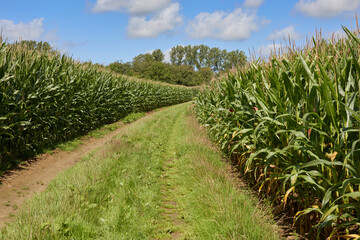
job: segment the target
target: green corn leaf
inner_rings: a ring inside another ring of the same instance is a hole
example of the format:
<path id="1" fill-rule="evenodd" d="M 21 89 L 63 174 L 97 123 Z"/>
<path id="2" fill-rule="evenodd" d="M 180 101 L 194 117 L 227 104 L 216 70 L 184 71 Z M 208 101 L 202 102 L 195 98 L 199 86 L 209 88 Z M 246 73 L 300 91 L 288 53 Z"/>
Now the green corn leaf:
<path id="1" fill-rule="evenodd" d="M 311 81 L 311 83 L 316 84 L 316 82 L 314 78 L 314 76 L 309 67 L 304 59 L 300 54 L 299 57 L 299 58 L 303 67 L 304 68 L 307 75 Z"/>
<path id="2" fill-rule="evenodd" d="M 325 221 L 327 217 L 335 211 L 338 210 L 338 206 L 336 205 L 333 206 L 326 211 L 324 213 L 322 216 L 321 220 L 320 220 L 321 222 Z M 334 216 L 338 217 L 337 215 Z M 327 220 L 329 220 L 328 218 Z"/>

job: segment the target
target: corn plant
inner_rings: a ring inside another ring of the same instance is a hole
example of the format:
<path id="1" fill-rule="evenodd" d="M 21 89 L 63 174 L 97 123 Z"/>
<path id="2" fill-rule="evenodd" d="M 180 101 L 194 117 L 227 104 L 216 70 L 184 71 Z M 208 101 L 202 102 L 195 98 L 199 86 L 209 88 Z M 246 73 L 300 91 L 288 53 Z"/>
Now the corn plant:
<path id="1" fill-rule="evenodd" d="M 131 112 L 146 111 L 191 100 L 197 90 L 182 87 L 166 86 L 153 83 L 131 81 L 97 69 L 91 66 L 85 66 L 64 55 L 54 52 L 41 52 L 27 49 L 18 44 L 0 43 L 0 168 L 2 172 L 12 166 L 17 164 L 19 159 L 31 157 L 40 152 L 45 148 L 53 146 L 57 143 L 76 137 L 101 126 L 118 120 Z"/>
<path id="2" fill-rule="evenodd" d="M 360 64 L 360 40 L 356 34 L 344 28 L 347 38 L 326 40 L 319 38 L 313 38 L 312 43 L 300 51 L 289 50 L 285 55 L 271 57 L 268 62 L 254 62 L 245 69 L 229 74 L 228 78 L 215 84 L 197 97 L 196 110 L 200 121 L 208 127 L 210 135 L 218 142 L 222 150 L 228 154 L 251 184 L 271 200 L 276 211 L 287 211 L 294 219 L 294 224 L 298 232 L 317 239 L 334 238 L 359 238 L 360 212 L 360 152 Z"/>

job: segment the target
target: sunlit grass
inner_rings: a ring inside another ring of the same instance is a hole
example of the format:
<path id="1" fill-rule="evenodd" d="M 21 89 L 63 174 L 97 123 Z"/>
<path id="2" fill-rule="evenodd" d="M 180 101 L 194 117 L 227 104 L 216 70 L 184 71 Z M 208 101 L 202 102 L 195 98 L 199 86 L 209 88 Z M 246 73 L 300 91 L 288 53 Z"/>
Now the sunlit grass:
<path id="1" fill-rule="evenodd" d="M 190 104 L 183 104 L 157 112 L 124 128 L 106 147 L 84 157 L 82 161 L 53 180 L 46 191 L 24 204 L 19 213 L 0 233 L 0 239 L 166 239 L 174 232 L 179 232 L 182 239 L 278 239 L 276 228 L 266 214 L 256 206 L 258 201 L 245 190 L 240 192 L 238 185 L 229 178 L 225 169 L 227 168 L 221 157 L 207 140 L 204 132 L 199 130 L 193 119 L 189 121 L 186 112 Z M 168 217 L 164 217 L 164 212 L 174 213 L 184 223 L 176 224 Z M 171 205 L 169 201 L 177 202 L 178 207 Z"/>

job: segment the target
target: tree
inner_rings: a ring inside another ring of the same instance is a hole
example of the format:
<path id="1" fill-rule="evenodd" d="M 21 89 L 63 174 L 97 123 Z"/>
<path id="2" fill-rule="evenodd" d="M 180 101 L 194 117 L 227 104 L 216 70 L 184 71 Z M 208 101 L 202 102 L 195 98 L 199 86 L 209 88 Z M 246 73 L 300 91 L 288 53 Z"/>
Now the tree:
<path id="1" fill-rule="evenodd" d="M 223 49 L 225 50 L 221 50 L 220 52 L 219 59 L 219 69 L 222 70 L 226 70 L 226 62 L 227 54 L 228 54 L 227 50 Z"/>
<path id="2" fill-rule="evenodd" d="M 246 62 L 247 62 L 247 58 L 244 52 L 243 51 L 235 50 L 228 53 L 226 57 L 226 68 L 228 69 L 232 68 L 245 66 Z"/>
<path id="3" fill-rule="evenodd" d="M 196 84 L 194 81 L 194 70 L 192 66 L 184 65 L 176 66 L 178 65 L 173 65 L 172 68 L 171 73 L 172 73 L 171 77 L 174 82 L 174 83 L 187 86 L 195 86 Z"/>
<path id="4" fill-rule="evenodd" d="M 20 42 L 21 46 L 23 46 L 30 50 L 35 50 L 37 46 L 37 42 L 33 40 L 24 40 Z"/>
<path id="5" fill-rule="evenodd" d="M 154 61 L 152 54 L 148 53 L 144 54 L 140 54 L 133 58 L 132 67 L 133 71 L 138 74 L 136 74 L 136 75 L 142 78 L 144 78 L 148 77 L 148 72 L 151 66 Z"/>
<path id="6" fill-rule="evenodd" d="M 152 53 L 140 54 L 133 58 L 131 63 L 114 62 L 108 66 L 113 71 L 129 75 L 134 75 L 141 78 L 145 78 L 169 83 L 186 85 L 187 86 L 194 86 L 210 82 L 214 72 L 218 73 L 227 69 L 233 68 L 237 66 L 244 66 L 246 63 L 246 57 L 243 51 L 236 50 L 228 52 L 217 47 L 211 48 L 205 45 L 189 45 L 185 46 L 179 45 L 172 48 L 170 54 L 170 59 L 171 63 L 163 63 L 164 55 L 160 49 L 156 49 Z"/>
<path id="7" fill-rule="evenodd" d="M 209 83 L 213 75 L 211 68 L 206 67 L 202 67 L 196 72 L 197 74 L 196 85 L 200 85 L 204 83 Z"/>
<path id="8" fill-rule="evenodd" d="M 165 56 L 164 56 L 163 52 L 159 49 L 157 49 L 152 52 L 153 60 L 158 62 L 162 62 L 163 61 Z"/>
<path id="9" fill-rule="evenodd" d="M 206 67 L 206 63 L 207 55 L 209 54 L 210 48 L 207 46 L 202 44 L 202 45 L 199 46 L 199 49 L 197 62 L 198 66 L 196 67 L 199 69 L 203 67 Z"/>
<path id="10" fill-rule="evenodd" d="M 172 48 L 170 54 L 170 62 L 173 64 L 178 65 L 178 66 L 183 64 L 184 62 L 184 58 L 186 53 L 185 50 L 184 46 L 179 45 L 177 46 Z"/>
<path id="11" fill-rule="evenodd" d="M 108 65 L 109 69 L 115 72 L 126 75 L 133 75 L 132 66 L 130 62 L 123 63 L 122 61 L 117 61 L 110 64 Z"/>
<path id="12" fill-rule="evenodd" d="M 133 63 L 137 63 L 152 62 L 154 60 L 153 55 L 149 53 L 144 53 L 146 54 L 140 54 L 133 58 Z"/>
<path id="13" fill-rule="evenodd" d="M 215 48 L 211 48 L 207 57 L 208 68 L 209 66 L 214 72 L 218 72 L 220 70 L 221 58 L 221 50 L 217 47 L 213 47 Z"/>
<path id="14" fill-rule="evenodd" d="M 184 47 L 185 49 L 185 54 L 186 52 L 185 59 L 185 64 L 193 67 L 197 69 L 199 69 L 198 58 L 198 54 L 199 46 L 195 45 L 196 46 L 189 45 Z"/>
<path id="15" fill-rule="evenodd" d="M 190 45 L 188 45 L 184 47 L 185 51 L 185 57 L 184 64 L 189 66 L 193 66 L 192 46 Z"/>
<path id="16" fill-rule="evenodd" d="M 41 41 L 37 43 L 36 50 L 42 51 L 43 52 L 47 52 L 52 50 L 52 49 L 51 45 L 47 42 L 43 41 Z"/>
<path id="17" fill-rule="evenodd" d="M 172 78 L 171 77 L 171 73 L 170 66 L 169 64 L 157 61 L 156 61 L 152 63 L 148 73 L 148 77 L 153 80 L 165 82 L 170 83 L 174 83 Z"/>
<path id="18" fill-rule="evenodd" d="M 37 42 L 33 40 L 23 40 L 19 42 L 15 42 L 14 45 L 19 45 L 26 48 L 30 50 L 34 50 L 42 52 L 47 52 L 52 51 L 52 49 L 51 45 L 47 42 L 43 41 Z"/>

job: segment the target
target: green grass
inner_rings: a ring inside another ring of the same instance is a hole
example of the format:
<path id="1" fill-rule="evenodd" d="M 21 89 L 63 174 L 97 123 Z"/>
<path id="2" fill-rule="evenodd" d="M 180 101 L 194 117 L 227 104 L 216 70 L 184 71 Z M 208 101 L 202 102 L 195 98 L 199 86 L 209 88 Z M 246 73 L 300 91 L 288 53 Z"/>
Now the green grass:
<path id="1" fill-rule="evenodd" d="M 146 114 L 143 112 L 138 112 L 136 113 L 131 113 L 127 115 L 127 116 L 123 118 L 118 122 L 111 124 L 106 125 L 100 128 L 94 130 L 85 135 L 93 138 L 101 138 L 105 136 L 107 134 L 123 126 L 121 123 L 126 124 L 132 123 L 133 122 L 145 116 Z M 67 146 L 68 144 L 73 145 L 71 142 L 71 141 L 61 144 L 59 145 L 61 146 L 63 145 Z M 79 143 L 78 147 L 80 145 Z"/>
<path id="2" fill-rule="evenodd" d="M 183 239 L 279 239 L 274 224 L 257 206 L 257 202 L 246 190 L 239 190 L 238 185 L 232 181 L 226 171 L 227 167 L 218 153 L 208 142 L 204 133 L 187 113 L 188 104 L 182 104 L 155 113 L 124 128 L 121 134 L 112 140 L 105 149 L 98 150 L 83 158 L 81 162 L 54 179 L 45 191 L 24 204 L 16 217 L 0 231 L 0 239 L 148 239 L 166 239 L 173 232 L 180 232 Z M 164 215 L 166 211 L 176 214 L 176 218 L 181 219 L 181 224 L 176 224 L 171 218 Z M 177 202 L 176 207 L 169 205 L 168 201 Z"/>
<path id="3" fill-rule="evenodd" d="M 89 137 L 98 139 L 103 137 L 109 133 L 114 131 L 123 126 L 122 123 L 124 124 L 128 124 L 133 122 L 145 116 L 146 114 L 142 112 L 137 112 L 139 113 L 131 113 L 129 114 L 118 122 L 112 123 L 114 124 L 109 124 L 94 130 L 90 132 L 86 135 L 84 137 L 85 138 Z M 73 140 L 69 141 L 58 144 L 55 148 L 57 148 L 63 151 L 72 151 L 76 149 L 84 143 L 82 139 L 83 137 L 78 137 L 80 138 L 76 138 Z M 54 151 L 49 149 L 45 151 L 45 153 L 52 154 L 53 152 Z"/>
<path id="4" fill-rule="evenodd" d="M 169 186 L 170 192 L 168 200 L 176 201 L 179 205 L 178 209 L 179 213 L 179 217 L 183 217 L 186 223 L 183 227 L 183 238 L 189 239 L 279 239 L 278 227 L 270 220 L 269 212 L 265 207 L 261 209 L 257 207 L 258 199 L 255 199 L 247 188 L 242 186 L 240 191 L 240 184 L 235 181 L 230 173 L 229 165 L 224 161 L 209 141 L 204 130 L 200 129 L 198 124 L 192 113 L 188 112 L 187 116 L 183 116 L 177 120 L 176 126 L 170 136 L 168 142 L 167 149 L 164 153 L 165 158 L 170 159 L 167 168 L 168 168 L 164 182 Z M 176 228 L 176 225 L 169 225 Z"/>
<path id="5" fill-rule="evenodd" d="M 107 134 L 121 127 L 121 125 L 117 122 L 112 124 L 106 125 L 98 129 L 96 129 L 88 133 L 90 134 L 86 135 L 93 138 L 101 138 L 105 136 Z"/>
<path id="6" fill-rule="evenodd" d="M 124 118 L 122 120 L 123 123 L 128 124 L 133 122 L 145 116 L 145 113 L 141 112 L 135 112 L 137 113 L 132 113 L 128 115 Z"/>
<path id="7" fill-rule="evenodd" d="M 58 145 L 57 144 L 57 148 L 63 151 L 72 151 L 76 149 L 81 145 L 83 144 L 83 140 L 82 142 L 81 138 L 76 138 L 76 139 L 62 143 Z"/>

